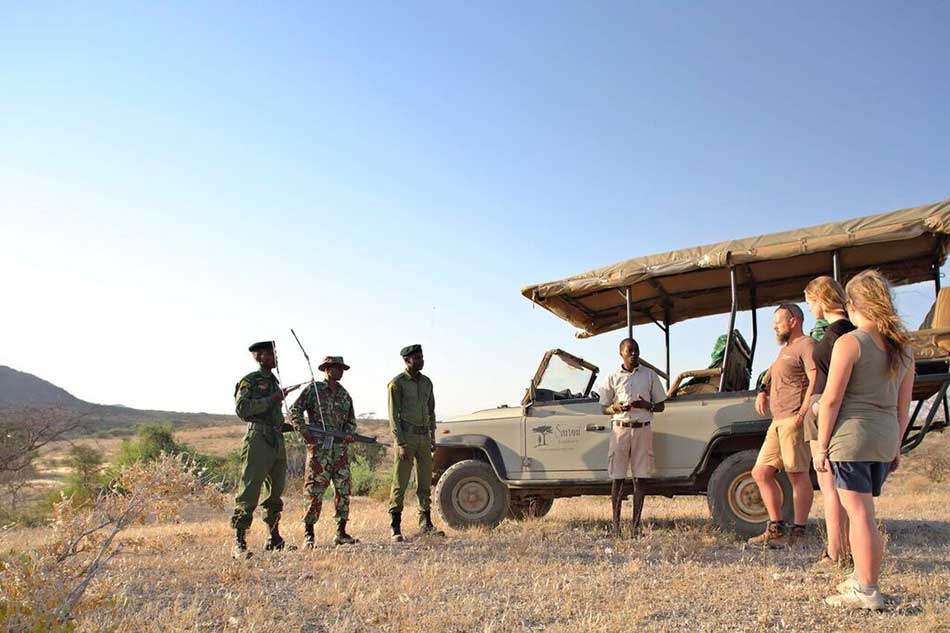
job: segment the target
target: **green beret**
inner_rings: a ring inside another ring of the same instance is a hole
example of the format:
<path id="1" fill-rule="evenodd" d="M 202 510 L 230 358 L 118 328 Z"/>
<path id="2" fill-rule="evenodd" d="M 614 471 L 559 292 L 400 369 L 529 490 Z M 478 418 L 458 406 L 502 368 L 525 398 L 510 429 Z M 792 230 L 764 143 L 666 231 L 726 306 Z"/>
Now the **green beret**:
<path id="1" fill-rule="evenodd" d="M 274 346 L 273 341 L 262 341 L 251 344 L 248 348 L 249 352 L 268 351 L 274 351 Z"/>
<path id="2" fill-rule="evenodd" d="M 413 344 L 405 347 L 401 349 L 400 354 L 403 358 L 407 357 L 413 354 L 418 352 L 422 352 L 422 346 L 419 344 Z"/>

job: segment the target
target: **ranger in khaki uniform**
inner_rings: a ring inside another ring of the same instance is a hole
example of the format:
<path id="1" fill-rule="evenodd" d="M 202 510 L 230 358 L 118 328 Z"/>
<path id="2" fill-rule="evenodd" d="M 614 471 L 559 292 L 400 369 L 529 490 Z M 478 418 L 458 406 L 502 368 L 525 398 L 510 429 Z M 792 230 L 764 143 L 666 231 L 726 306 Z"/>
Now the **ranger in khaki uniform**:
<path id="1" fill-rule="evenodd" d="M 436 529 L 431 520 L 430 495 L 433 460 L 432 454 L 435 430 L 435 410 L 432 381 L 420 373 L 425 364 L 421 344 L 406 346 L 400 352 L 406 366 L 405 371 L 394 378 L 388 385 L 389 420 L 396 447 L 390 502 L 392 541 L 401 542 L 405 539 L 401 532 L 401 518 L 405 495 L 414 461 L 416 467 L 417 495 L 420 508 L 419 524 L 423 533 L 441 536 L 445 534 Z"/>
<path id="2" fill-rule="evenodd" d="M 305 547 L 311 550 L 314 546 L 314 524 L 318 521 L 321 511 L 323 497 L 331 481 L 334 487 L 337 530 L 334 540 L 335 545 L 353 544 L 359 541 L 346 533 L 350 505 L 351 479 L 349 448 L 352 439 L 348 436 L 341 440 L 330 437 L 317 437 L 309 432 L 308 427 L 321 428 L 324 424 L 327 429 L 351 433 L 357 432 L 353 402 L 348 392 L 339 382 L 344 372 L 350 369 L 341 356 L 327 356 L 317 369 L 326 373 L 326 381 L 313 383 L 304 390 L 290 409 L 290 422 L 306 441 L 308 458 L 305 491 L 309 498 L 308 510 L 304 518 L 305 536 Z M 309 423 L 303 421 L 305 411 Z"/>
<path id="3" fill-rule="evenodd" d="M 257 342 L 248 348 L 259 365 L 259 370 L 248 374 L 238 382 L 235 388 L 236 415 L 248 424 L 241 453 L 242 469 L 230 525 L 236 531 L 232 557 L 237 558 L 249 558 L 245 537 L 263 488 L 265 498 L 261 503 L 263 520 L 269 527 L 270 533 L 265 550 L 295 549 L 285 543 L 279 532 L 279 522 L 283 505 L 281 497 L 285 487 L 287 460 L 282 432 L 293 429 L 285 424 L 280 405 L 287 394 L 296 387 L 282 390 L 273 371 L 277 367 L 273 341 Z"/>
<path id="4" fill-rule="evenodd" d="M 652 423 L 654 413 L 663 412 L 666 394 L 656 373 L 639 362 L 639 346 L 633 338 L 626 338 L 621 342 L 619 350 L 623 365 L 618 370 L 608 376 L 600 390 L 600 403 L 603 413 L 612 416 L 611 422 L 612 430 L 608 452 L 608 475 L 612 481 L 611 495 L 613 514 L 613 534 L 619 537 L 623 485 L 628 473 L 632 473 L 633 501 L 632 536 L 636 537 L 639 533 L 645 493 L 643 480 L 651 477 L 654 470 Z"/>

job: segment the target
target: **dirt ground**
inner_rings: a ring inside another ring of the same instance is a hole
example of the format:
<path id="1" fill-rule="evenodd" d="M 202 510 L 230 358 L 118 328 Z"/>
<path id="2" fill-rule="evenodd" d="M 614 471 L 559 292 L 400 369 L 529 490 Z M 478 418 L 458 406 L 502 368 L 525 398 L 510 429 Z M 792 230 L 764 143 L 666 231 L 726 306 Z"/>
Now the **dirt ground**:
<path id="1" fill-rule="evenodd" d="M 445 538 L 415 537 L 415 508 L 407 508 L 404 531 L 413 538 L 406 544 L 389 543 L 387 505 L 365 498 L 354 498 L 349 532 L 363 541 L 356 546 L 332 547 L 332 502 L 317 527 L 319 546 L 313 551 L 264 553 L 264 527 L 256 520 L 248 542 L 255 554 L 248 562 L 229 559 L 228 511 L 188 507 L 180 523 L 139 526 L 121 534 L 122 551 L 104 573 L 117 588 L 118 614 L 107 621 L 84 620 L 82 630 L 201 631 L 620 631 L 950 631 L 950 433 L 931 436 L 888 482 L 878 506 L 887 547 L 881 588 L 888 597 L 888 610 L 880 614 L 836 611 L 822 602 L 845 574 L 818 574 L 810 569 L 821 553 L 819 494 L 812 517 L 812 534 L 800 548 L 773 551 L 754 549 L 712 527 L 704 498 L 647 499 L 645 535 L 637 541 L 606 536 L 610 511 L 607 498 L 558 499 L 548 517 L 521 522 L 506 521 L 495 530 L 450 531 Z M 296 491 L 287 498 L 283 530 L 289 541 L 300 544 L 303 499 Z M 48 536 L 44 529 L 0 532 L 0 549 L 28 549 Z"/>

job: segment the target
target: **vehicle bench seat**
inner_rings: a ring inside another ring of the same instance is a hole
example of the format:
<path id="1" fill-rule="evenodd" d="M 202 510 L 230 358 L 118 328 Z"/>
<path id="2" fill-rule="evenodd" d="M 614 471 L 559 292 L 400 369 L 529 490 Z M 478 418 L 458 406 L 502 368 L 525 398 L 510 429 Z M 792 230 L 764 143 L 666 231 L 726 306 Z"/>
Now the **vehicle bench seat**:
<path id="1" fill-rule="evenodd" d="M 950 358 L 950 288 L 945 288 L 940 290 L 934 303 L 923 322 L 918 330 L 909 332 L 910 341 L 914 354 L 915 360 L 926 360 Z"/>

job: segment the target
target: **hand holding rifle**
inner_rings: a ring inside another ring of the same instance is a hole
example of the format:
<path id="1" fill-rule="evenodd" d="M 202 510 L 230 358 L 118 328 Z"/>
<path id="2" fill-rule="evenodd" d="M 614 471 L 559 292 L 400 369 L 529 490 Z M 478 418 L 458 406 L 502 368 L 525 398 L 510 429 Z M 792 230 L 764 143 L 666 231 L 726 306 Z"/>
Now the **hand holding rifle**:
<path id="1" fill-rule="evenodd" d="M 271 395 L 270 398 L 273 403 L 277 403 L 281 402 L 285 399 L 287 395 L 298 389 L 303 385 L 310 383 L 304 382 L 289 387 L 283 388 Z"/>

